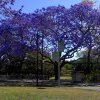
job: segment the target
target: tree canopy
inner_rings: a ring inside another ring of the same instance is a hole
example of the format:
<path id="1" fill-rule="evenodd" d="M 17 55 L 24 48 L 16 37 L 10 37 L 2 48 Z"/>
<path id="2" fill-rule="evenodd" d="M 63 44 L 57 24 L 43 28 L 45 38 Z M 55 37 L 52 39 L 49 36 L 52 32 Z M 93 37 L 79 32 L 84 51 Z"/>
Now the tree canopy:
<path id="1" fill-rule="evenodd" d="M 27 14 L 21 12 L 21 8 L 19 11 L 13 10 L 5 5 L 9 3 L 13 4 L 14 0 L 5 0 L 7 1 L 2 0 L 2 2 L 0 2 L 0 9 L 1 7 L 0 14 L 7 17 L 5 17 L 1 18 L 0 23 L 0 57 L 4 56 L 5 54 L 8 58 L 11 57 L 19 57 L 23 59 L 23 61 L 27 53 L 38 50 L 37 49 L 39 46 L 39 52 L 43 57 L 43 59 L 47 58 L 47 62 L 53 64 L 55 68 L 55 69 L 57 73 L 57 68 L 58 62 L 52 60 L 50 57 L 51 52 L 57 51 L 58 49 L 58 41 L 63 41 L 64 43 L 64 49 L 63 54 L 60 58 L 60 63 L 61 61 L 60 67 L 62 67 L 67 63 L 68 63 L 67 59 L 74 57 L 74 54 L 83 48 L 92 48 L 96 47 L 100 49 L 99 43 L 100 43 L 99 39 L 100 35 L 99 33 L 100 29 L 99 30 L 100 24 L 100 11 L 97 11 L 99 10 L 93 8 L 93 5 L 89 5 L 82 3 L 76 4 L 72 6 L 69 8 L 67 8 L 63 6 L 52 6 L 45 8 L 39 9 L 35 11 L 32 13 Z M 37 46 L 37 41 L 38 43 L 38 47 Z M 42 50 L 43 47 L 43 52 Z"/>

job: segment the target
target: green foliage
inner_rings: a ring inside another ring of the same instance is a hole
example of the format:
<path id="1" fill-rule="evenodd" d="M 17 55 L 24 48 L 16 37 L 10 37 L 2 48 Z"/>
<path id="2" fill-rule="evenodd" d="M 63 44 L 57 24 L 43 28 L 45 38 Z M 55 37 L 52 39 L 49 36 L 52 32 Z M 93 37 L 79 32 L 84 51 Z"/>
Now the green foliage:
<path id="1" fill-rule="evenodd" d="M 100 77 L 99 79 L 100 75 L 100 70 L 95 70 L 93 71 L 88 75 L 89 79 L 89 81 L 93 81 L 94 82 L 99 81 L 100 83 Z"/>
<path id="2" fill-rule="evenodd" d="M 65 64 L 64 67 L 66 70 L 72 70 L 72 65 L 70 64 Z"/>
<path id="3" fill-rule="evenodd" d="M 45 74 L 49 74 L 50 76 L 54 75 L 54 67 L 52 66 L 53 65 L 46 62 L 44 62 L 43 65 L 44 72 Z"/>
<path id="4" fill-rule="evenodd" d="M 26 74 L 30 73 L 35 74 L 36 74 L 37 70 L 37 54 L 36 53 L 38 52 L 29 52 L 31 53 L 27 53 L 26 56 L 26 57 L 23 64 L 22 69 L 23 73 Z M 39 53 L 38 58 L 38 65 L 39 63 L 38 69 L 40 74 L 41 74 L 41 70 L 42 64 L 43 62 L 43 74 L 50 74 L 50 75 L 54 74 L 53 66 L 45 61 L 49 60 L 47 59 L 42 58 L 45 60 L 42 61 L 42 59 L 41 55 Z"/>
<path id="5" fill-rule="evenodd" d="M 72 69 L 72 65 L 70 64 L 65 64 L 64 67 L 61 68 L 61 75 L 71 74 L 70 73 L 70 72 Z"/>

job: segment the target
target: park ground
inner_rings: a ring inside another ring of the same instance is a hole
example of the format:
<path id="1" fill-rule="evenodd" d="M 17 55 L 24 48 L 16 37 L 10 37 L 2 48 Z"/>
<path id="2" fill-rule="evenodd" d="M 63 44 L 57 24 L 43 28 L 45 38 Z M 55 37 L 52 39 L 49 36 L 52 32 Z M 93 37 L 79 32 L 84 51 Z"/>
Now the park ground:
<path id="1" fill-rule="evenodd" d="M 0 100 L 100 100 L 100 91 L 91 89 L 85 89 L 74 87 L 64 87 L 66 86 L 62 87 L 9 87 L 5 86 L 7 87 L 3 86 L 5 87 L 0 87 Z"/>

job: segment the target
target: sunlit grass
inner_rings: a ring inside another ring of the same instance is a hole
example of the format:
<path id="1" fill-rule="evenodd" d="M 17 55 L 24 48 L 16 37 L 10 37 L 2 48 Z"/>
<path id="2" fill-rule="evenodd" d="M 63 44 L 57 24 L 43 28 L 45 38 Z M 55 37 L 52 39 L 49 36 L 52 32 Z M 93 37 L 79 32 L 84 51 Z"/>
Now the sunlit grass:
<path id="1" fill-rule="evenodd" d="M 70 87 L 46 87 L 42 88 L 30 87 L 0 87 L 0 100 L 100 100 L 100 92 L 98 91 L 86 90 L 78 89 Z"/>
<path id="2" fill-rule="evenodd" d="M 60 79 L 63 80 L 72 80 L 72 77 L 70 76 L 61 76 Z M 54 77 L 51 77 L 50 80 L 54 80 Z"/>

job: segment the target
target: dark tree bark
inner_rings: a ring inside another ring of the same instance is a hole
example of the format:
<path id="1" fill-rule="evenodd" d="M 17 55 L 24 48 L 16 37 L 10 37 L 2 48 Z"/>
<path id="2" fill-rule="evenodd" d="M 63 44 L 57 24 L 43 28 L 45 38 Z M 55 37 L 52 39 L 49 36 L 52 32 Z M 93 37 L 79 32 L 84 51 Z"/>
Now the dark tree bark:
<path id="1" fill-rule="evenodd" d="M 92 44 L 91 46 L 92 40 L 90 39 L 89 47 L 88 50 L 87 59 L 87 63 L 86 74 L 89 74 L 91 71 L 91 56 Z"/>
<path id="2" fill-rule="evenodd" d="M 89 73 L 91 71 L 91 67 L 90 69 L 91 65 L 90 66 L 91 61 L 90 55 L 91 53 L 91 49 L 90 47 L 88 51 L 87 62 L 87 72 Z"/>
<path id="3" fill-rule="evenodd" d="M 55 63 L 54 66 L 54 68 L 55 80 L 58 80 L 58 63 Z"/>

